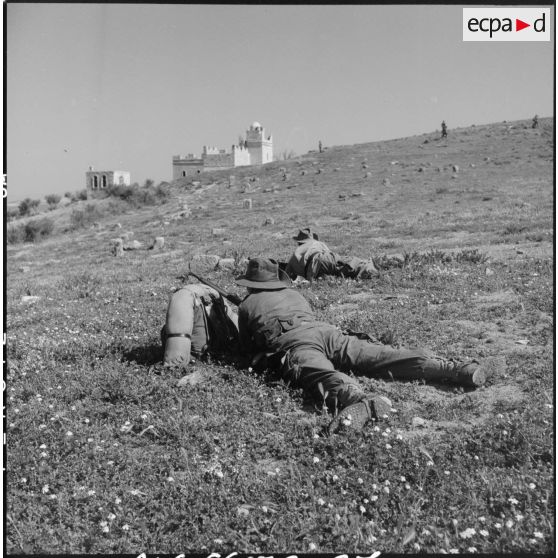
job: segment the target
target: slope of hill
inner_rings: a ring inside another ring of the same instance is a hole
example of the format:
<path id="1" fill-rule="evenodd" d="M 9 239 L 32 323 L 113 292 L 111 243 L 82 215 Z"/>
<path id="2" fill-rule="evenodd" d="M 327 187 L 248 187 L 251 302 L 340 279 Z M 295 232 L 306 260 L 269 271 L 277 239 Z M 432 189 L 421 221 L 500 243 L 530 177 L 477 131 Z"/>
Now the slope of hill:
<path id="1" fill-rule="evenodd" d="M 352 146 L 342 146 L 261 167 L 202 174 L 198 184 L 175 182 L 168 203 L 137 209 L 109 200 L 82 202 L 82 206 L 99 203 L 100 217 L 94 227 L 66 232 L 73 207 L 48 212 L 56 221 L 56 233 L 41 243 L 7 246 L 8 482 L 6 543 L 9 553 L 220 552 L 455 552 L 554 552 L 553 389 L 553 120 L 541 118 L 539 130 L 523 120 L 451 130 L 446 141 L 432 134 Z M 323 437 L 328 417 L 304 408 L 301 394 L 266 374 L 260 376 L 218 361 L 195 364 L 204 381 L 196 386 L 176 386 L 181 371 L 162 369 L 159 336 L 169 296 L 188 264 L 230 290 L 243 294 L 233 281 L 248 256 L 269 255 L 286 260 L 298 228 L 310 225 L 335 252 L 369 257 L 399 252 L 407 257 L 404 267 L 385 269 L 378 279 L 353 281 L 330 278 L 299 287 L 320 319 L 401 345 L 427 347 L 445 357 L 491 359 L 501 364 L 485 387 L 473 391 L 375 378 L 359 379 L 368 391 L 388 395 L 397 411 L 387 422 L 344 436 Z M 111 239 L 123 235 L 143 245 L 116 258 L 111 251 Z M 233 268 L 215 268 L 203 255 L 234 258 Z M 163 250 L 148 250 L 155 236 L 166 239 Z"/>

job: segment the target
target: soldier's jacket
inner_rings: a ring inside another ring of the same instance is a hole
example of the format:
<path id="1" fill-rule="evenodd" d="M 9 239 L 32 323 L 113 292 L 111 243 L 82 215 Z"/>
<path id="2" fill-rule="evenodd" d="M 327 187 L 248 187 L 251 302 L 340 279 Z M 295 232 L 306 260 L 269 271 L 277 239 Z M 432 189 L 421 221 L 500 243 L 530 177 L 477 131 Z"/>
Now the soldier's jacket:
<path id="1" fill-rule="evenodd" d="M 279 349 L 278 338 L 284 333 L 299 328 L 309 327 L 316 324 L 316 319 L 308 302 L 300 293 L 292 289 L 285 289 L 260 291 L 248 295 L 242 302 L 239 307 L 238 319 L 240 344 L 245 351 L 252 354 L 273 351 Z"/>
<path id="2" fill-rule="evenodd" d="M 287 265 L 286 272 L 291 277 L 301 276 L 307 278 L 308 266 L 312 259 L 316 254 L 323 255 L 333 255 L 333 254 L 329 247 L 323 242 L 313 239 L 308 239 L 307 241 L 303 242 L 296 248 Z"/>

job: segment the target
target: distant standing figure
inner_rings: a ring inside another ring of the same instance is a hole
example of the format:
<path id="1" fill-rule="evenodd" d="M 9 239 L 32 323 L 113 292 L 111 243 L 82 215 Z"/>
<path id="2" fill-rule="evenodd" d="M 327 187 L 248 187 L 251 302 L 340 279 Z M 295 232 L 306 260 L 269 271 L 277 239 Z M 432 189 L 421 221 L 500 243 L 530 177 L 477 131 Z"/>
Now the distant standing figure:
<path id="1" fill-rule="evenodd" d="M 318 145 L 319 149 L 319 153 L 322 153 L 323 152 L 323 148 L 321 140 L 320 140 Z"/>
<path id="2" fill-rule="evenodd" d="M 443 138 L 447 138 L 447 126 L 444 120 L 443 120 L 441 124 L 442 131 L 441 136 Z"/>
<path id="3" fill-rule="evenodd" d="M 538 115 L 535 115 L 533 118 L 532 123 L 532 127 L 533 129 L 538 128 Z"/>

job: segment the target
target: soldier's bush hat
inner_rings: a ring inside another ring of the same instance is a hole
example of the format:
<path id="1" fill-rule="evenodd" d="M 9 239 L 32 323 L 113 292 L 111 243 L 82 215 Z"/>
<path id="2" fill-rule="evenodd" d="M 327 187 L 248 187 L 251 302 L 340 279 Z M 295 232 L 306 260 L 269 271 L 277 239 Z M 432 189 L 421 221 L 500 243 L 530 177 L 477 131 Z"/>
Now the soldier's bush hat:
<path id="1" fill-rule="evenodd" d="M 300 230 L 299 229 L 298 235 L 293 237 L 292 236 L 293 240 L 298 241 L 302 241 L 310 239 L 314 239 L 317 240 L 319 239 L 317 234 L 313 232 L 312 232 L 310 228 L 305 228 Z"/>
<path id="2" fill-rule="evenodd" d="M 264 290 L 285 289 L 293 284 L 286 273 L 280 269 L 277 261 L 269 258 L 254 258 L 249 260 L 245 274 L 239 277 L 235 280 L 238 285 Z"/>

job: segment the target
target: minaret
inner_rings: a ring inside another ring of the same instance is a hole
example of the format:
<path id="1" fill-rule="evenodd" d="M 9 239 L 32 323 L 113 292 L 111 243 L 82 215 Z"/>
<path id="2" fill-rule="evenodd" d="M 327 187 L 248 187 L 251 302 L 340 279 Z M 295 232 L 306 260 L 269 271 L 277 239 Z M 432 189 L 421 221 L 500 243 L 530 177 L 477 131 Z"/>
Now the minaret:
<path id="1" fill-rule="evenodd" d="M 270 135 L 266 138 L 264 129 L 259 122 L 253 122 L 246 134 L 246 146 L 250 155 L 250 165 L 260 165 L 272 162 L 273 160 L 273 147 L 272 136 Z"/>

